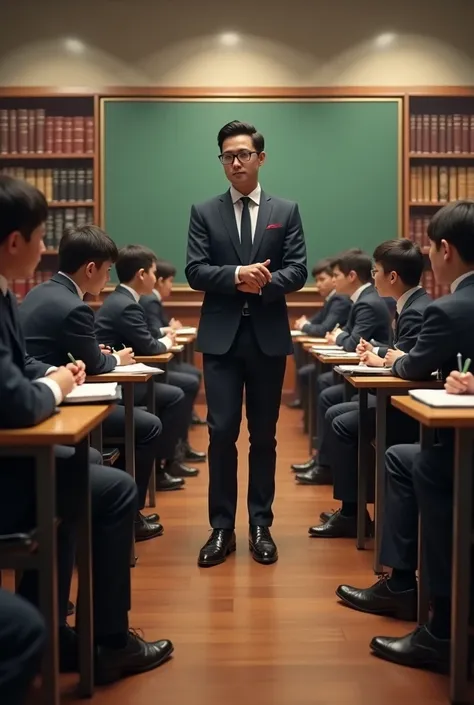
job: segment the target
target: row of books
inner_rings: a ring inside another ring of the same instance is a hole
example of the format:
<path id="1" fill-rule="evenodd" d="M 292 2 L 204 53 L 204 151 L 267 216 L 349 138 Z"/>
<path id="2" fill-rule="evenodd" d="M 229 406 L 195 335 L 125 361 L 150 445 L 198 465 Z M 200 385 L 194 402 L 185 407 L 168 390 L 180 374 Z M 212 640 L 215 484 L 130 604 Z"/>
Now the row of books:
<path id="1" fill-rule="evenodd" d="M 431 269 L 427 269 L 423 274 L 421 281 L 422 285 L 430 296 L 434 299 L 439 298 L 446 295 L 450 293 L 450 289 L 449 286 L 437 284 L 435 280 L 434 275 Z"/>
<path id="2" fill-rule="evenodd" d="M 456 166 L 436 166 L 425 165 L 423 166 L 411 166 L 410 171 L 410 201 L 414 203 L 441 203 L 461 199 L 474 199 L 474 167 Z"/>
<path id="3" fill-rule="evenodd" d="M 41 169 L 17 167 L 5 167 L 0 170 L 0 173 L 9 175 L 13 177 L 27 181 L 44 193 L 48 202 L 72 202 L 93 201 L 94 195 L 94 174 L 92 168 L 50 169 Z"/>
<path id="4" fill-rule="evenodd" d="M 428 226 L 432 216 L 425 215 L 423 216 L 411 216 L 409 222 L 409 239 L 416 243 L 421 247 L 425 247 L 429 246 L 430 242 L 427 235 Z"/>
<path id="5" fill-rule="evenodd" d="M 48 116 L 44 109 L 29 110 L 25 109 L 12 110 L 0 109 L 0 155 L 13 154 L 94 154 L 94 135 L 95 129 L 93 117 L 76 116 L 72 117 L 64 116 Z"/>
<path id="6" fill-rule="evenodd" d="M 474 115 L 465 115 L 457 114 L 451 115 L 421 114 L 411 114 L 410 119 L 410 153 L 469 154 L 474 152 Z"/>
<path id="7" fill-rule="evenodd" d="M 49 280 L 53 276 L 54 272 L 48 271 L 36 270 L 32 278 L 23 279 L 15 279 L 9 281 L 9 288 L 15 295 L 18 301 L 22 300 L 30 290 L 39 284 Z"/>
<path id="8" fill-rule="evenodd" d="M 88 224 L 94 223 L 94 212 L 92 208 L 81 207 L 77 208 L 66 208 L 62 209 L 58 209 L 49 212 L 46 224 L 45 246 L 47 250 L 56 250 L 58 247 L 65 228 L 70 226 L 79 227 Z"/>

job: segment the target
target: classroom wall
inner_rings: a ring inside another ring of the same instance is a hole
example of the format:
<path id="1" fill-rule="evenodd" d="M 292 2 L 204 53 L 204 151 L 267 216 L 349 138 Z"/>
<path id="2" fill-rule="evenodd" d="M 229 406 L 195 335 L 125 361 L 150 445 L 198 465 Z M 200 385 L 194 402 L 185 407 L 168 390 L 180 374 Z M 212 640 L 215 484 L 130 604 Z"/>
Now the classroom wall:
<path id="1" fill-rule="evenodd" d="M 220 0 L 84 0 L 76 3 L 59 0 L 0 0 L 0 85 L 79 86 L 96 87 L 100 86 L 139 85 L 229 87 L 233 86 L 374 85 L 468 85 L 474 82 L 474 45 L 471 28 L 474 24 L 474 2 L 470 0 L 395 0 L 258 0 L 241 0 L 237 3 L 224 3 Z M 241 40 L 236 46 L 222 46 L 220 32 L 241 32 Z M 385 33 L 397 33 L 393 42 L 380 48 L 376 38 Z"/>

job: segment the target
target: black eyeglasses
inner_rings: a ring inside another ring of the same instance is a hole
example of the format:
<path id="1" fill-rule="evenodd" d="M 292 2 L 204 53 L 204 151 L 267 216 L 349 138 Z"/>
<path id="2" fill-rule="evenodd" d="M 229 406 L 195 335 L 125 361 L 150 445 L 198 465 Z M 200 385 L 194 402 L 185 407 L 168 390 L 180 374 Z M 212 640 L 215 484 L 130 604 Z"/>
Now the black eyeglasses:
<path id="1" fill-rule="evenodd" d="M 226 153 L 220 154 L 218 158 L 223 165 L 232 165 L 236 157 L 240 163 L 249 162 L 253 154 L 261 154 L 257 151 L 241 150 L 236 153 Z"/>

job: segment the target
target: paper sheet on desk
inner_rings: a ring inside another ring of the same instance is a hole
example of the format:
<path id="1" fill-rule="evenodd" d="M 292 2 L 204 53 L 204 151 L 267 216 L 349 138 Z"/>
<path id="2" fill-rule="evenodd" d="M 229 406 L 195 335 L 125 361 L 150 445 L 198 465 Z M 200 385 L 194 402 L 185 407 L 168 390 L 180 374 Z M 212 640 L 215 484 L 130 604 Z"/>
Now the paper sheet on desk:
<path id="1" fill-rule="evenodd" d="M 409 391 L 409 395 L 415 399 L 429 406 L 439 408 L 474 408 L 474 395 L 464 394 L 463 395 L 449 394 L 444 390 L 422 389 L 414 389 Z"/>
<path id="2" fill-rule="evenodd" d="M 334 350 L 322 350 L 317 353 L 324 357 L 340 357 L 349 360 L 359 360 L 360 356 L 356 353 Z"/>
<path id="3" fill-rule="evenodd" d="M 391 368 L 371 367 L 363 364 L 355 365 L 339 365 L 334 369 L 339 370 L 345 374 L 357 374 L 380 375 L 392 376 L 392 372 Z"/>
<path id="4" fill-rule="evenodd" d="M 164 370 L 141 363 L 134 363 L 136 364 L 118 366 L 112 371 L 106 374 L 113 376 L 115 374 L 139 374 L 144 373 L 159 374 L 163 374 Z"/>
<path id="5" fill-rule="evenodd" d="M 316 345 L 311 347 L 311 351 L 319 353 L 332 352 L 330 353 L 336 352 L 340 352 L 345 355 L 345 352 L 341 346 L 334 345 L 330 345 L 320 346 Z"/>
<path id="6" fill-rule="evenodd" d="M 115 381 L 111 383 L 85 383 L 74 388 L 64 399 L 64 403 L 92 402 L 97 401 L 110 401 L 116 399 L 118 394 L 118 385 Z"/>
<path id="7" fill-rule="evenodd" d="M 176 334 L 179 335 L 194 335 L 198 332 L 196 327 L 184 327 L 176 330 Z"/>

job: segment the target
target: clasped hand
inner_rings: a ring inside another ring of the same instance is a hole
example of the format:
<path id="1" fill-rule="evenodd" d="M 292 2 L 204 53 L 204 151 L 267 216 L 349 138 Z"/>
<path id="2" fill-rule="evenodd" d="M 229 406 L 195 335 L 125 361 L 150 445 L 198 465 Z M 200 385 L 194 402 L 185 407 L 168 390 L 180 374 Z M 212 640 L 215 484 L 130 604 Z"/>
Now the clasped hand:
<path id="1" fill-rule="evenodd" d="M 270 261 L 268 258 L 264 263 L 255 263 L 241 267 L 238 274 L 240 283 L 237 285 L 237 289 L 242 292 L 250 294 L 259 294 L 262 288 L 272 280 L 272 275 L 268 268 Z"/>

